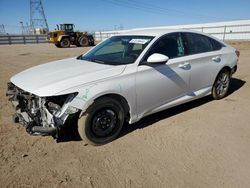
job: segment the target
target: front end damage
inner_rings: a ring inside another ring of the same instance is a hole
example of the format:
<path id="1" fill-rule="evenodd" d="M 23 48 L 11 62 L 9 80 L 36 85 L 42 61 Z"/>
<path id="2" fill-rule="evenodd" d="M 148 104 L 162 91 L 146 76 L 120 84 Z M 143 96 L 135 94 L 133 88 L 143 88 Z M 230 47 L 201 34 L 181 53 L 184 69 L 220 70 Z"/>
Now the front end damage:
<path id="1" fill-rule="evenodd" d="M 68 94 L 64 95 L 47 97 L 40 97 L 25 91 L 19 88 L 12 83 L 8 83 L 8 89 L 6 95 L 12 103 L 16 111 L 13 115 L 13 119 L 15 123 L 20 123 L 25 126 L 27 132 L 32 135 L 40 135 L 45 136 L 50 135 L 56 138 L 58 138 L 59 131 L 63 126 L 65 124 L 66 120 L 77 115 L 80 110 L 74 107 L 70 106 L 71 102 L 77 94 L 77 93 Z"/>

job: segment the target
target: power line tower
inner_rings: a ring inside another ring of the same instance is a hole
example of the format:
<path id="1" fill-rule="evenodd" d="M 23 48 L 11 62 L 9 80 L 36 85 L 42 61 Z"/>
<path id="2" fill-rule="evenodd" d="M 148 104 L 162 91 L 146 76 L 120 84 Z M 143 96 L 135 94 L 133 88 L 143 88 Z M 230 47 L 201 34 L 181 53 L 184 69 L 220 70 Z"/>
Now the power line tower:
<path id="1" fill-rule="evenodd" d="M 34 32 L 36 28 L 43 29 L 47 32 L 49 31 L 47 20 L 45 16 L 43 5 L 41 0 L 30 0 L 30 26 Z"/>

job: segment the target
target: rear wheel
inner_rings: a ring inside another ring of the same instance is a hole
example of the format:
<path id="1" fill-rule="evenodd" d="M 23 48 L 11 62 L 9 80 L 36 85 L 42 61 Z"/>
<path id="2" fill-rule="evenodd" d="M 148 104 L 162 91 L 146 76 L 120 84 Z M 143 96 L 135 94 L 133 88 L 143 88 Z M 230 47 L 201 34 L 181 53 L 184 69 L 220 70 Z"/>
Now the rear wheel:
<path id="1" fill-rule="evenodd" d="M 227 94 L 229 89 L 230 83 L 230 72 L 228 70 L 224 69 L 218 74 L 218 75 L 213 86 L 212 91 L 212 97 L 217 100 L 224 98 Z"/>
<path id="2" fill-rule="evenodd" d="M 124 123 L 124 110 L 121 104 L 117 101 L 111 98 L 107 97 L 103 97 L 92 104 L 84 114 L 78 121 L 78 131 L 81 138 L 86 142 L 92 145 L 100 145 L 105 144 L 112 141 L 113 140 L 118 136 L 121 130 Z"/>
<path id="3" fill-rule="evenodd" d="M 89 46 L 89 44 L 88 37 L 86 36 L 81 36 L 78 40 L 78 42 L 80 46 L 85 47 Z"/>
<path id="4" fill-rule="evenodd" d="M 62 48 L 66 48 L 70 47 L 70 42 L 69 38 L 63 38 L 62 40 L 61 38 L 60 45 Z"/>

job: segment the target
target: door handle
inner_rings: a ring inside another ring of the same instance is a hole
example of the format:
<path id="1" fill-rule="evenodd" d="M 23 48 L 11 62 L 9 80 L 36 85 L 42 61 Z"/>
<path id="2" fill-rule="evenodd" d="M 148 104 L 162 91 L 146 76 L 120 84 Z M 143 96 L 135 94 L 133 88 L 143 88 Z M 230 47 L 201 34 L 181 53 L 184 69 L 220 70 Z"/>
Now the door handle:
<path id="1" fill-rule="evenodd" d="M 177 66 L 180 68 L 186 68 L 190 65 L 187 61 L 186 63 L 180 64 Z"/>
<path id="2" fill-rule="evenodd" d="M 212 60 L 215 62 L 220 62 L 221 60 L 220 56 L 215 56 L 217 57 L 213 57 Z"/>

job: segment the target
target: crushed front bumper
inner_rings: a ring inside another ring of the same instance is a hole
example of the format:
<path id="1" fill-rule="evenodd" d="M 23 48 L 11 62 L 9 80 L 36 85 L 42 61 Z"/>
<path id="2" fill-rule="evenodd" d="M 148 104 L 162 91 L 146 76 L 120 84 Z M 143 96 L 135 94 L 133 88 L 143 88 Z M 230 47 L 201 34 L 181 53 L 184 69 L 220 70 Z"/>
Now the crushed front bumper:
<path id="1" fill-rule="evenodd" d="M 45 136 L 49 135 L 53 136 L 57 138 L 58 137 L 58 133 L 60 129 L 68 118 L 69 116 L 77 114 L 80 110 L 70 106 L 70 103 L 76 95 L 75 93 L 60 96 L 44 97 L 40 97 L 25 91 L 19 88 L 12 83 L 8 83 L 8 87 L 6 95 L 12 103 L 16 111 L 13 115 L 13 119 L 15 123 L 19 123 L 25 126 L 27 132 L 32 135 L 40 135 Z"/>

